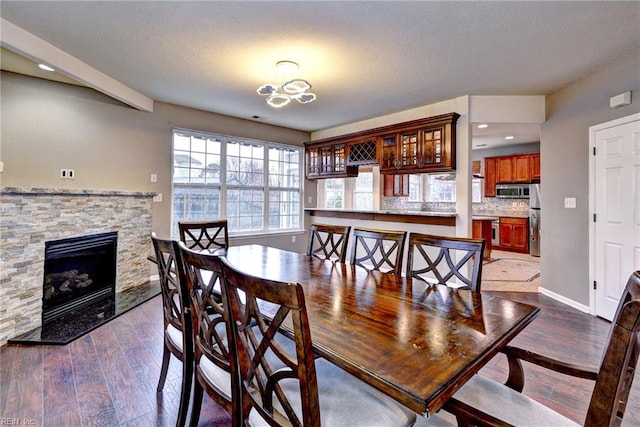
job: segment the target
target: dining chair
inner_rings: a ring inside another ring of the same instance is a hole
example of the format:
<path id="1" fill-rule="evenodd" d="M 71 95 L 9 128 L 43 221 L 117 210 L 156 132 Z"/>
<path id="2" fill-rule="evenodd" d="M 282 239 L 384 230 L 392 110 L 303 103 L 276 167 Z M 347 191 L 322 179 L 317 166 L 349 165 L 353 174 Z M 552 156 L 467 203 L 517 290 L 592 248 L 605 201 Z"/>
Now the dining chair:
<path id="1" fill-rule="evenodd" d="M 231 372 L 227 338 L 227 331 L 224 318 L 224 310 L 220 296 L 219 280 L 221 273 L 219 257 L 211 254 L 189 249 L 183 241 L 178 243 L 182 263 L 178 267 L 178 275 L 186 285 L 186 290 L 190 303 L 190 310 L 193 321 L 194 369 L 194 377 L 193 402 L 192 406 L 190 424 L 197 425 L 200 414 L 204 391 L 218 404 L 230 413 L 232 408 L 231 399 Z"/>
<path id="2" fill-rule="evenodd" d="M 360 266 L 370 270 L 378 270 L 386 272 L 391 272 L 397 275 L 401 275 L 404 248 L 407 232 L 403 231 L 393 231 L 358 228 L 354 228 L 350 259 L 351 264 Z"/>
<path id="3" fill-rule="evenodd" d="M 174 240 L 159 239 L 155 232 L 151 236 L 155 254 L 155 261 L 158 268 L 163 307 L 164 335 L 163 357 L 160 376 L 157 388 L 157 393 L 162 393 L 167 375 L 170 360 L 172 354 L 182 362 L 182 382 L 178 415 L 176 425 L 183 426 L 186 421 L 192 385 L 193 373 L 193 350 L 192 323 L 189 311 L 189 301 L 184 283 L 179 276 L 177 270 L 182 261 L 178 243 Z"/>
<path id="4" fill-rule="evenodd" d="M 248 275 L 237 270 L 221 257 L 223 276 L 223 298 L 227 307 L 232 367 L 237 370 L 233 384 L 233 425 L 352 426 L 410 426 L 415 422 L 417 414 L 322 358 L 313 358 L 312 341 L 302 285 L 268 280 Z M 288 349 L 282 346 L 276 338 L 281 335 L 284 330 L 295 345 Z M 282 367 L 276 370 L 269 355 L 279 361 Z"/>
<path id="5" fill-rule="evenodd" d="M 312 256 L 322 259 L 336 260 L 340 262 L 344 263 L 346 258 L 348 240 L 351 227 L 347 226 L 320 224 L 311 224 L 306 254 Z"/>
<path id="6" fill-rule="evenodd" d="M 524 389 L 525 379 L 521 361 L 525 361 L 566 375 L 596 381 L 594 386 L 586 416 L 584 426 L 618 426 L 622 421 L 632 383 L 635 376 L 640 347 L 639 337 L 640 327 L 640 271 L 636 271 L 629 278 L 614 317 L 598 371 L 596 370 L 560 361 L 516 347 L 506 347 L 504 351 L 508 359 L 509 372 L 507 382 L 502 384 L 481 375 L 475 375 L 446 403 L 445 409 L 457 416 L 459 425 L 532 425 L 541 426 L 578 425 L 547 407 L 520 393 Z"/>
<path id="7" fill-rule="evenodd" d="M 410 233 L 409 240 L 408 255 L 406 271 L 406 276 L 421 279 L 431 284 L 442 284 L 457 287 L 466 287 L 475 292 L 480 292 L 485 241 L 481 239 L 447 237 L 416 233 Z"/>
<path id="8" fill-rule="evenodd" d="M 229 247 L 227 226 L 228 224 L 226 219 L 219 220 L 179 222 L 178 224 L 180 239 L 188 248 L 198 250 L 212 250 Z"/>

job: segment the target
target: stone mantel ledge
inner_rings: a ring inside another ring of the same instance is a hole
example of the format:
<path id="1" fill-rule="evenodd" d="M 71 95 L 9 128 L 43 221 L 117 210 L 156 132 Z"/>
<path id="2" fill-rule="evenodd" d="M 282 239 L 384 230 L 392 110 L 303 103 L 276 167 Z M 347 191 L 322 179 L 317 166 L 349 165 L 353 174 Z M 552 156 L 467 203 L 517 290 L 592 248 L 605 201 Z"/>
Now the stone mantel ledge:
<path id="1" fill-rule="evenodd" d="M 76 196 L 107 196 L 142 197 L 154 197 L 158 193 L 152 192 L 140 192 L 116 190 L 99 190 L 77 189 L 62 189 L 42 188 L 20 187 L 2 187 L 0 190 L 0 195 L 53 195 Z"/>

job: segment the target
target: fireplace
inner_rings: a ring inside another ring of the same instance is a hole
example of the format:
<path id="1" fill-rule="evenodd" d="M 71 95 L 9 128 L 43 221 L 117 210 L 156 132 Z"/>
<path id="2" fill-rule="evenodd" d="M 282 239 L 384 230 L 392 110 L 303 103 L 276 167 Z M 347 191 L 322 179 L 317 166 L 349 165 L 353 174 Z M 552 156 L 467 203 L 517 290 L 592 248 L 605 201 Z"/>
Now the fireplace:
<path id="1" fill-rule="evenodd" d="M 117 232 L 109 232 L 45 242 L 45 253 L 42 310 L 42 324 L 44 325 L 66 314 L 98 301 L 108 298 L 114 298 L 116 286 Z"/>

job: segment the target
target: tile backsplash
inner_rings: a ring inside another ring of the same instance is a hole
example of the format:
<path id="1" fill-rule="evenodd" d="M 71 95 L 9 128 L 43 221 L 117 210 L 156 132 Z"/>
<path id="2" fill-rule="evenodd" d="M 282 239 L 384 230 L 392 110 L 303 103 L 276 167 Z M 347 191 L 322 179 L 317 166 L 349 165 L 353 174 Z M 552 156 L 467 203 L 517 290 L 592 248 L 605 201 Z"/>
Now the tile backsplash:
<path id="1" fill-rule="evenodd" d="M 481 203 L 472 203 L 472 215 L 500 216 L 529 217 L 529 199 L 501 199 L 490 197 L 492 198 L 482 198 Z M 455 212 L 456 204 L 453 202 L 408 202 L 406 197 L 384 197 L 382 200 L 382 210 L 419 210 L 433 212 Z"/>

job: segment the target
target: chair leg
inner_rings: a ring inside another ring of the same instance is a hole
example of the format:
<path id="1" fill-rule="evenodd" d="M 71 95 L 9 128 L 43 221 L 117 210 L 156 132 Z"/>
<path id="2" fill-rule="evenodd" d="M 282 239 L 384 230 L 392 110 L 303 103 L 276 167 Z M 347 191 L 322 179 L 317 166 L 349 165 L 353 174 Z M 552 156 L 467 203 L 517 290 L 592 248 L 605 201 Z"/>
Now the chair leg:
<path id="1" fill-rule="evenodd" d="M 171 353 L 165 344 L 163 351 L 163 357 L 161 371 L 159 381 L 157 387 L 157 392 L 158 394 L 162 392 L 166 378 L 167 373 L 171 355 Z"/>
<path id="2" fill-rule="evenodd" d="M 193 403 L 191 413 L 190 423 L 189 423 L 191 427 L 197 427 L 199 421 L 204 390 L 202 386 L 196 378 L 194 384 Z"/>
<path id="3" fill-rule="evenodd" d="M 182 385 L 178 415 L 177 426 L 181 427 L 186 425 L 187 416 L 189 407 L 191 391 L 193 380 L 194 369 L 193 362 L 188 360 L 183 360 L 183 372 Z"/>

